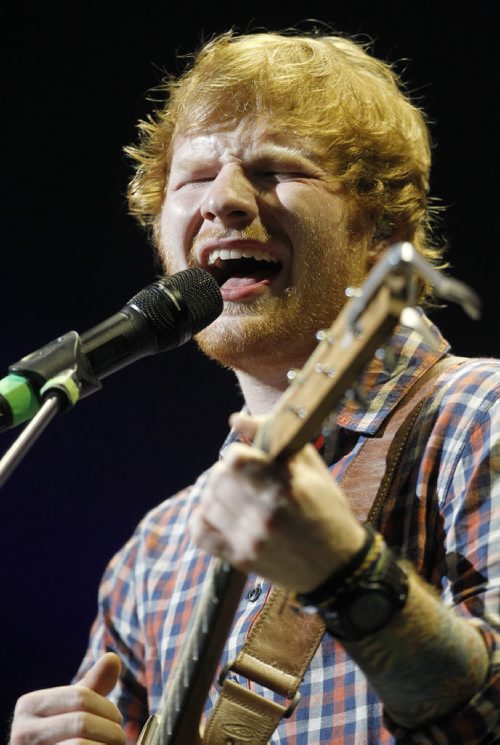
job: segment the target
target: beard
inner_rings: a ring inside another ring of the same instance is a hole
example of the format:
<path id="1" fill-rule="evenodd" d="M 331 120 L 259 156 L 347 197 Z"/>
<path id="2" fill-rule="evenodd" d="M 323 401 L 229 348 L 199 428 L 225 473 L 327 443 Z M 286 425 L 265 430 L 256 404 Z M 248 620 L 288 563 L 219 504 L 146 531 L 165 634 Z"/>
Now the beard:
<path id="1" fill-rule="evenodd" d="M 288 369 L 302 366 L 317 345 L 316 335 L 319 330 L 329 328 L 346 302 L 345 290 L 347 286 L 361 284 L 367 272 L 361 241 L 355 239 L 351 226 L 347 222 L 337 233 L 332 246 L 330 233 L 309 227 L 306 235 L 301 236 L 302 250 L 293 258 L 290 286 L 279 294 L 269 294 L 244 303 L 225 302 L 222 314 L 211 324 L 194 337 L 199 348 L 204 354 L 236 372 L 255 373 L 256 369 Z M 168 272 L 178 270 L 172 246 L 163 244 L 160 249 L 160 256 Z"/>
<path id="2" fill-rule="evenodd" d="M 289 368 L 302 366 L 318 344 L 316 335 L 319 330 L 329 328 L 340 312 L 346 301 L 345 290 L 349 284 L 361 284 L 364 274 L 328 253 L 319 260 L 318 252 L 311 252 L 309 260 L 299 269 L 297 281 L 281 295 L 260 297 L 252 303 L 225 303 L 223 314 L 194 338 L 203 352 L 224 366 L 237 371 L 253 373 L 257 367 Z"/>
<path id="3" fill-rule="evenodd" d="M 216 321 L 196 335 L 195 340 L 200 349 L 208 356 L 216 360 L 225 367 L 251 373 L 257 365 L 261 366 L 266 363 L 272 366 L 282 366 L 298 359 L 305 360 L 313 350 L 317 342 L 315 336 L 322 324 L 315 308 L 310 308 L 296 288 L 286 290 L 283 295 L 260 298 L 250 305 L 246 303 L 226 303 L 222 314 Z"/>

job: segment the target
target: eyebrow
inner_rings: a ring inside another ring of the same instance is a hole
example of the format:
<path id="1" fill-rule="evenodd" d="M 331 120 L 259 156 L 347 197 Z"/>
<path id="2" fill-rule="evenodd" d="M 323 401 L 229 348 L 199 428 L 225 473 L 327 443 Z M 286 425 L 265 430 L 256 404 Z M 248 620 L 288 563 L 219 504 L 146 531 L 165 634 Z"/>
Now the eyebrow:
<path id="1" fill-rule="evenodd" d="M 280 161 L 290 161 L 297 159 L 303 161 L 307 161 L 316 165 L 320 165 L 321 161 L 320 155 L 312 150 L 296 147 L 273 145 L 264 146 L 257 154 L 255 158 L 253 158 L 256 162 L 276 159 Z"/>
<path id="2" fill-rule="evenodd" d="M 268 143 L 254 153 L 250 153 L 249 162 L 257 164 L 271 161 L 288 162 L 294 162 L 298 160 L 304 162 L 308 162 L 319 167 L 324 166 L 324 159 L 319 153 L 312 150 L 297 147 L 283 146 Z M 213 157 L 205 159 L 203 155 L 198 156 L 186 153 L 186 155 L 181 155 L 175 167 L 175 170 L 179 169 L 184 170 L 194 170 L 208 167 L 219 163 L 219 158 L 215 153 Z"/>

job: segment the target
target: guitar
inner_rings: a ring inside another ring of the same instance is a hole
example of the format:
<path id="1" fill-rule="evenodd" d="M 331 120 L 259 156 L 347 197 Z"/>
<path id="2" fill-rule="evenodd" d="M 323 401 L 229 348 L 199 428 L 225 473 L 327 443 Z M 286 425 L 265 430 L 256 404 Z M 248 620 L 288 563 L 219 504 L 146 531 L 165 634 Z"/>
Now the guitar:
<path id="1" fill-rule="evenodd" d="M 257 432 L 254 445 L 276 460 L 283 460 L 299 450 L 320 432 L 324 423 L 400 320 L 419 329 L 420 317 L 409 305 L 418 275 L 432 283 L 440 296 L 460 302 L 470 316 L 479 317 L 479 299 L 469 288 L 456 280 L 445 277 L 424 260 L 409 243 L 399 243 L 391 247 L 370 273 L 360 290 L 352 291 L 352 298 L 329 329 L 318 333 L 319 343 L 303 368 L 288 375 L 292 383 Z M 187 634 L 187 639 L 175 671 L 167 687 L 159 712 L 150 717 L 141 733 L 138 745 L 200 745 L 203 741 L 200 725 L 203 709 L 248 576 L 220 560 L 214 559 L 204 592 Z"/>

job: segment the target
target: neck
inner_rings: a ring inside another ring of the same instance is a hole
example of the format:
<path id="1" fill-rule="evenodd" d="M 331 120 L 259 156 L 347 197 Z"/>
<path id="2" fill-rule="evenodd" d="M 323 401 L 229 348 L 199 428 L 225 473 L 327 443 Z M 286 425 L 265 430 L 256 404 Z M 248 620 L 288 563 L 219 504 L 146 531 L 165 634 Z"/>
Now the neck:
<path id="1" fill-rule="evenodd" d="M 235 371 L 248 409 L 250 414 L 254 416 L 262 416 L 268 414 L 279 399 L 288 386 L 287 372 L 289 368 L 271 371 L 250 373 L 237 370 Z"/>

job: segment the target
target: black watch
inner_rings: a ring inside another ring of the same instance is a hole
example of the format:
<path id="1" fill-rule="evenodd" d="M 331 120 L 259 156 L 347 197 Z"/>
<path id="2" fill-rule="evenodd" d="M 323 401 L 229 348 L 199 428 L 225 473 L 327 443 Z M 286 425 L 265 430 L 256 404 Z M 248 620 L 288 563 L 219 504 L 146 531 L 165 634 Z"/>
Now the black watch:
<path id="1" fill-rule="evenodd" d="M 340 640 L 349 641 L 359 641 L 383 628 L 406 603 L 408 592 L 408 578 L 404 569 L 400 566 L 391 550 L 384 544 L 379 557 L 374 566 L 364 572 L 352 582 L 345 583 L 343 587 L 332 588 L 331 599 L 326 598 L 314 607 L 324 621 L 327 631 Z M 301 596 L 301 602 L 307 605 L 307 596 Z"/>

